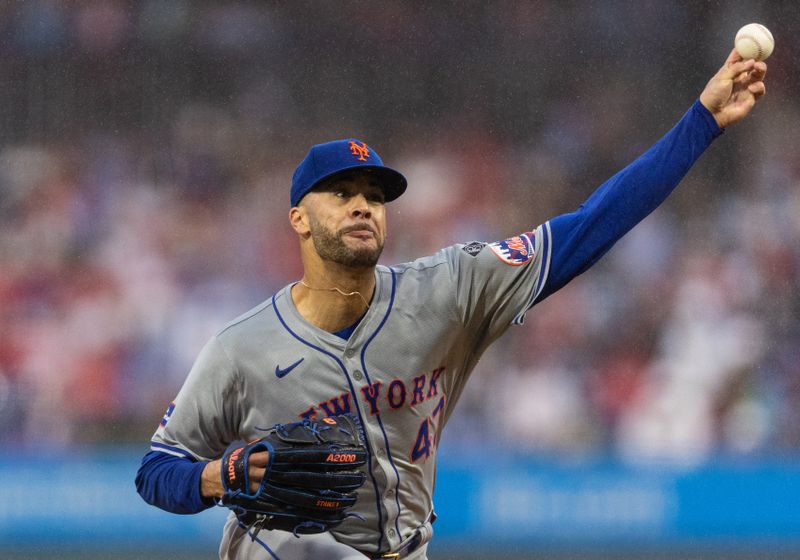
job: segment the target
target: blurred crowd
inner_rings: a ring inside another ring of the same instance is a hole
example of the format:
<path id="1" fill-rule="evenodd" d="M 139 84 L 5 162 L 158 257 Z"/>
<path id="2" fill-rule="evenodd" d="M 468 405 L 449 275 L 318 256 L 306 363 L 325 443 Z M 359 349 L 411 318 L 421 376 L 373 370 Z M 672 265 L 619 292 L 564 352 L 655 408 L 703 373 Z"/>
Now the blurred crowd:
<path id="1" fill-rule="evenodd" d="M 742 3 L 439 2 L 140 2 L 31 0 L 0 7 L 0 445 L 40 441 L 54 446 L 147 441 L 203 344 L 217 329 L 301 275 L 296 239 L 287 222 L 290 174 L 311 144 L 351 135 L 364 139 L 410 179 L 409 193 L 388 206 L 389 237 L 382 264 L 403 262 L 457 242 L 504 239 L 577 207 L 595 187 L 649 146 L 681 116 L 728 53 L 737 27 L 753 19 L 771 27 L 778 46 L 769 63 L 768 94 L 752 116 L 719 138 L 668 202 L 617 245 L 595 268 L 528 312 L 525 326 L 512 328 L 482 359 L 445 433 L 444 445 L 495 440 L 523 451 L 575 455 L 610 453 L 629 458 L 701 461 L 718 454 L 749 456 L 797 454 L 800 447 L 800 185 L 798 77 L 791 71 L 800 42 L 788 31 L 800 23 L 800 11 L 790 3 L 754 3 L 746 22 Z"/>

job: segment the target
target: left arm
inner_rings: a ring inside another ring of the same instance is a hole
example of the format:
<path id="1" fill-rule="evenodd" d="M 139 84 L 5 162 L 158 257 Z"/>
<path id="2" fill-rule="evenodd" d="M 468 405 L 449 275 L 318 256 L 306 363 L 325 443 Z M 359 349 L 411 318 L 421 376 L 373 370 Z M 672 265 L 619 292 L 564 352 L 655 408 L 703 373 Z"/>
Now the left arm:
<path id="1" fill-rule="evenodd" d="M 663 202 L 722 129 L 736 123 L 746 116 L 764 92 L 765 63 L 751 60 L 745 61 L 734 50 L 716 75 L 711 79 L 699 98 L 677 125 L 645 153 L 598 188 L 579 209 L 572 213 L 559 216 L 549 221 L 553 250 L 547 282 L 537 301 L 542 300 L 591 267 L 625 234 Z"/>
<path id="2" fill-rule="evenodd" d="M 151 451 L 144 456 L 135 480 L 137 491 L 146 502 L 172 513 L 185 514 L 197 513 L 213 506 L 214 502 L 201 493 L 201 474 L 208 463 L 195 461 L 187 457 L 180 457 L 157 451 Z"/>

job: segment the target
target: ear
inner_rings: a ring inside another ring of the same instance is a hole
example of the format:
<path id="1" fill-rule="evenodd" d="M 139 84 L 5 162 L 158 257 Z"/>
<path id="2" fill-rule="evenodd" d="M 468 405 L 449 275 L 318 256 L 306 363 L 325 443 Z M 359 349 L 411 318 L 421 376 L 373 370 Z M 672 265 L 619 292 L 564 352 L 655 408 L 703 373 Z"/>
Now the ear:
<path id="1" fill-rule="evenodd" d="M 295 206 L 290 209 L 289 214 L 289 219 L 291 227 L 302 237 L 306 237 L 310 234 L 310 230 L 307 209 L 305 206 Z"/>

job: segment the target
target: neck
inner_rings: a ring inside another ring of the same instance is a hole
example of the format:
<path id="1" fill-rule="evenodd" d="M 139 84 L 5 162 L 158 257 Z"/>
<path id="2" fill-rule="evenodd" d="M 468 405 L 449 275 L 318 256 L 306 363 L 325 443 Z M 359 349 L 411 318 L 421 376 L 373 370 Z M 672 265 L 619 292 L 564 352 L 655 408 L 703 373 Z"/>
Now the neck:
<path id="1" fill-rule="evenodd" d="M 344 268 L 338 265 L 332 264 L 321 268 L 313 267 L 305 269 L 303 278 L 291 289 L 292 298 L 298 311 L 305 320 L 317 327 L 328 332 L 335 332 L 351 325 L 366 312 L 375 289 L 374 267 L 360 269 Z"/>

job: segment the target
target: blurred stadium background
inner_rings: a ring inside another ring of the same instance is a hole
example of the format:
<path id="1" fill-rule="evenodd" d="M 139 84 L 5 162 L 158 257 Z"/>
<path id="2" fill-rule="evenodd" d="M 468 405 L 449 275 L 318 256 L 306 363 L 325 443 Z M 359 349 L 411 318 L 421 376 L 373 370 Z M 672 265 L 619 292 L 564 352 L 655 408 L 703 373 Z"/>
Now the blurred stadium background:
<path id="1" fill-rule="evenodd" d="M 480 2 L 330 2 L 78 1 L 32 0 L 0 4 L 0 494 L 0 555 L 4 558 L 213 558 L 221 525 L 221 510 L 183 518 L 149 508 L 134 494 L 133 477 L 149 438 L 203 343 L 218 327 L 301 275 L 296 242 L 286 220 L 290 175 L 311 144 L 346 136 L 362 137 L 411 180 L 408 194 L 388 207 L 390 234 L 382 263 L 401 262 L 456 242 L 503 239 L 575 208 L 597 185 L 651 144 L 681 116 L 728 54 L 737 28 L 754 20 L 768 25 L 777 41 L 768 76 L 768 95 L 752 117 L 719 138 L 665 205 L 632 232 L 596 268 L 536 308 L 483 358 L 443 438 L 436 504 L 441 516 L 430 558 L 800 558 L 800 150 L 799 6 L 796 1 Z M 497 444 L 477 459 L 465 457 L 488 440 Z"/>

